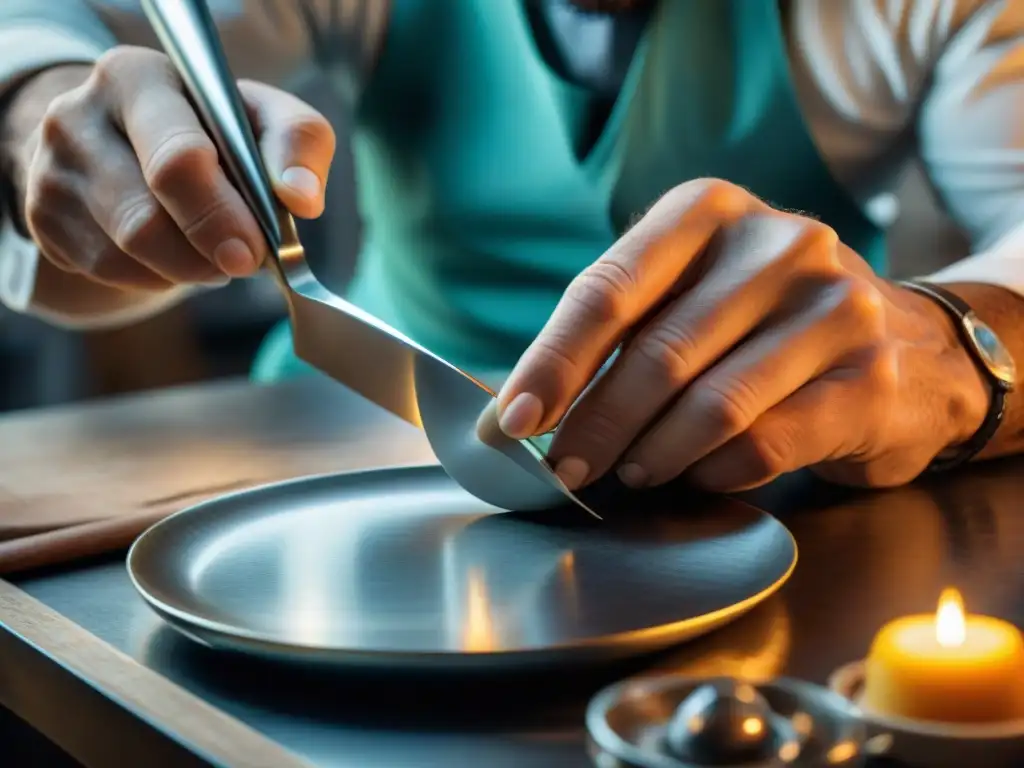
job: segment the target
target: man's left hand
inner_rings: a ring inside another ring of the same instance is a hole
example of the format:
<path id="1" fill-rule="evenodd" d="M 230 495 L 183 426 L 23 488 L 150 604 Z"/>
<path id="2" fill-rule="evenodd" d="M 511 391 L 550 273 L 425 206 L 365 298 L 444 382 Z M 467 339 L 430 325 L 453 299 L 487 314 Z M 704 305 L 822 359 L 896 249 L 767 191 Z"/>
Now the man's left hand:
<path id="1" fill-rule="evenodd" d="M 930 300 L 883 280 L 826 225 L 804 216 L 777 210 L 740 188 L 718 180 L 688 181 L 665 195 L 638 224 L 572 282 L 546 326 L 521 359 L 499 395 L 500 426 L 508 435 L 521 438 L 558 428 L 549 456 L 567 486 L 578 489 L 616 467 L 627 486 L 659 485 L 684 473 L 699 485 L 719 492 L 750 488 L 806 466 L 839 483 L 876 486 L 899 485 L 916 477 L 937 455 L 967 440 L 980 426 L 988 405 L 989 389 L 959 340 L 953 322 Z M 599 371 L 616 349 L 619 355 L 598 377 Z"/>

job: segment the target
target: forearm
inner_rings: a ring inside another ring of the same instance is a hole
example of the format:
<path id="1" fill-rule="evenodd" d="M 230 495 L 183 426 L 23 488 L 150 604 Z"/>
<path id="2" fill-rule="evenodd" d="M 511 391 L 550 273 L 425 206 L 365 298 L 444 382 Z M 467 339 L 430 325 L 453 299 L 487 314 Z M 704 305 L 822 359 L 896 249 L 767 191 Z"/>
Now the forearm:
<path id="1" fill-rule="evenodd" d="M 978 283 L 942 283 L 944 287 L 961 297 L 972 307 L 981 320 L 990 326 L 1009 349 L 1017 364 L 1017 390 L 1009 395 L 1006 402 L 1006 411 L 1000 430 L 978 458 L 991 458 L 1024 452 L 1024 297 L 1002 286 Z"/>

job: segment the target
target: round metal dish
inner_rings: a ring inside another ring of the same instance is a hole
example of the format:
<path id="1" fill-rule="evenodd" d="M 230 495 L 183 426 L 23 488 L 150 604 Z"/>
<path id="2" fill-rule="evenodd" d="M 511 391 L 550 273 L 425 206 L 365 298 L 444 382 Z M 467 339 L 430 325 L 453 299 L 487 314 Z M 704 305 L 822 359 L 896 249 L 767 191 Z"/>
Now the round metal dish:
<path id="1" fill-rule="evenodd" d="M 128 571 L 141 596 L 176 629 L 209 646 L 290 661 L 368 666 L 422 668 L 481 666 L 491 669 L 601 659 L 661 648 L 703 634 L 741 615 L 774 593 L 788 578 L 796 562 L 796 544 L 784 526 L 769 515 L 736 501 L 722 500 L 697 509 L 623 509 L 599 522 L 577 508 L 537 513 L 504 513 L 479 501 L 453 483 L 439 466 L 403 467 L 308 478 L 253 489 L 204 502 L 157 523 L 137 540 L 128 555 Z"/>

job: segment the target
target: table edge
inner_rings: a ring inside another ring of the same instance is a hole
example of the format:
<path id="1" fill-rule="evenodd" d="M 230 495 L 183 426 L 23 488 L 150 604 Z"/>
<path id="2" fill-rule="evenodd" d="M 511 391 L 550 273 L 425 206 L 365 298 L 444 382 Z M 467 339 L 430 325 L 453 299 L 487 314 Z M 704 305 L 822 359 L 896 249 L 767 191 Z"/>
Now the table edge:
<path id="1" fill-rule="evenodd" d="M 267 737 L 156 672 L 139 663 L 5 580 L 0 579 L 0 703 L 84 765 L 109 765 L 115 761 L 152 766 L 172 765 L 312 768 L 310 764 Z M 64 702 L 59 708 L 50 703 L 55 696 Z M 112 717 L 117 727 L 112 734 L 110 725 Z M 68 718 L 69 703 L 75 714 Z"/>

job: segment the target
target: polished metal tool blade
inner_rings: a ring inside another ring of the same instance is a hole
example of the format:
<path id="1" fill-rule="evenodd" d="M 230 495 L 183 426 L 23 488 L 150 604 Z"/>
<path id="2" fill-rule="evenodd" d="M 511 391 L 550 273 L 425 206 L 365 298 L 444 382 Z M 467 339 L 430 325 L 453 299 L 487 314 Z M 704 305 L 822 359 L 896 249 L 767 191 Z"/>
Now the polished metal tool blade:
<path id="1" fill-rule="evenodd" d="M 494 401 L 494 393 L 478 381 L 393 328 L 330 292 L 311 272 L 292 219 L 276 201 L 238 90 L 227 63 L 213 19 L 204 0 L 144 0 L 143 6 L 153 28 L 180 75 L 220 152 L 222 164 L 252 209 L 271 247 L 270 268 L 283 292 L 289 308 L 296 354 L 314 367 L 424 431 L 445 472 L 470 493 L 495 507 L 511 510 L 536 510 L 574 503 L 595 514 L 564 486 L 547 464 L 540 449 L 528 441 L 513 440 L 490 428 L 482 436 L 477 422 Z"/>

